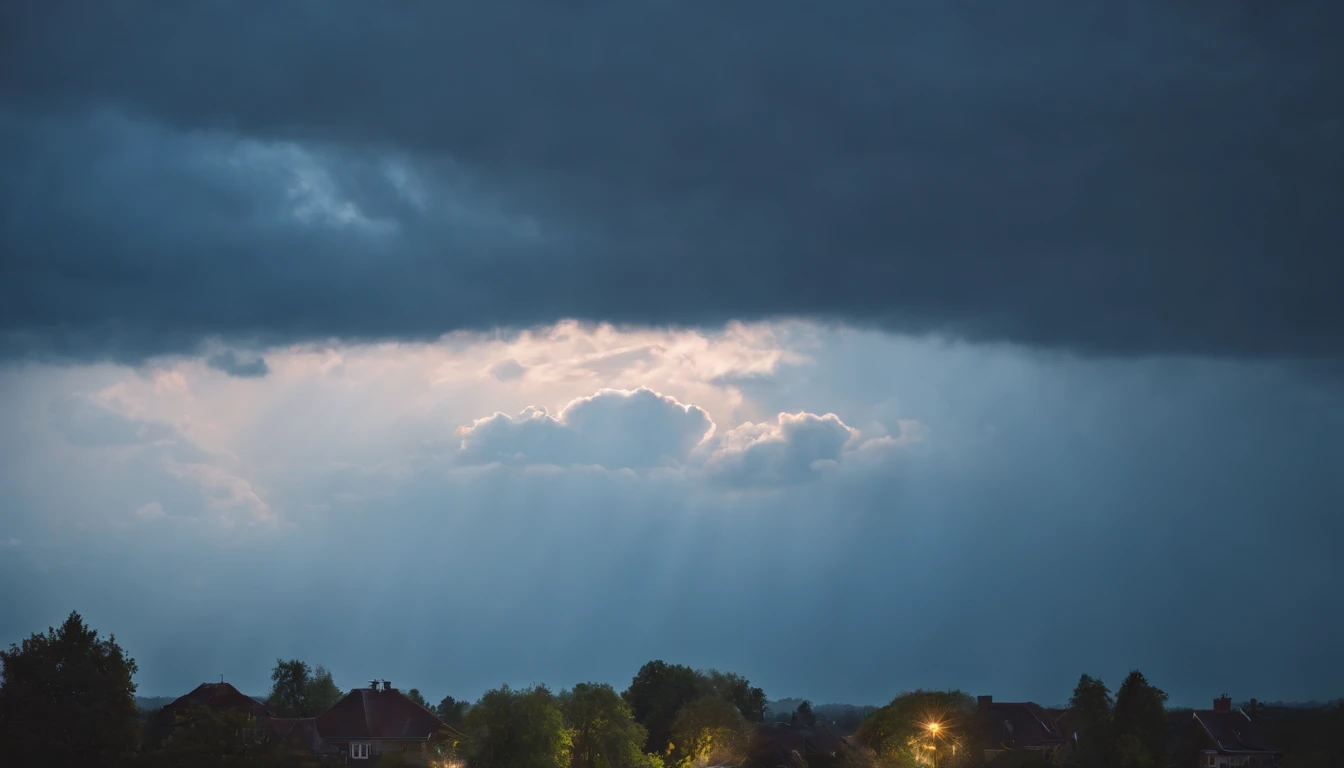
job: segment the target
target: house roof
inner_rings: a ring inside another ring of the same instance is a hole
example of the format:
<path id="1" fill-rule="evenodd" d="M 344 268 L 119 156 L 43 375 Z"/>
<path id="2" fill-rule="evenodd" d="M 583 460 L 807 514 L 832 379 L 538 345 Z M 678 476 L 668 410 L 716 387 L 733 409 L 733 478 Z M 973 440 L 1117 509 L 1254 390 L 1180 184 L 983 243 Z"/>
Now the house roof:
<path id="1" fill-rule="evenodd" d="M 246 713 L 259 717 L 267 715 L 268 711 L 264 705 L 239 691 L 231 684 L 224 682 L 202 684 L 187 694 L 162 707 L 154 716 L 155 721 L 161 724 L 170 725 L 174 723 L 177 715 L 195 706 L 205 706 L 215 711 L 229 711 Z"/>
<path id="2" fill-rule="evenodd" d="M 297 742 L 303 743 L 309 750 L 315 753 L 325 752 L 326 748 L 325 742 L 322 738 L 316 726 L 316 718 L 268 718 L 264 721 L 263 728 L 265 732 L 275 738 L 292 743 Z"/>
<path id="3" fill-rule="evenodd" d="M 1262 728 L 1239 708 L 1232 711 L 1198 710 L 1193 711 L 1194 720 L 1202 727 L 1219 751 L 1226 752 L 1249 752 L 1274 753 L 1278 751 L 1265 739 Z"/>
<path id="4" fill-rule="evenodd" d="M 353 690 L 315 720 L 318 731 L 325 740 L 352 738 L 411 739 L 426 739 L 445 726 L 439 718 L 427 709 L 415 703 L 395 689 L 379 690 L 360 688 Z"/>
<path id="5" fill-rule="evenodd" d="M 1065 737 L 1054 716 L 1044 708 L 1032 702 L 993 702 L 982 704 L 976 716 L 976 732 L 985 747 L 991 749 L 1001 748 L 1008 749 L 1049 747 L 1064 743 Z"/>

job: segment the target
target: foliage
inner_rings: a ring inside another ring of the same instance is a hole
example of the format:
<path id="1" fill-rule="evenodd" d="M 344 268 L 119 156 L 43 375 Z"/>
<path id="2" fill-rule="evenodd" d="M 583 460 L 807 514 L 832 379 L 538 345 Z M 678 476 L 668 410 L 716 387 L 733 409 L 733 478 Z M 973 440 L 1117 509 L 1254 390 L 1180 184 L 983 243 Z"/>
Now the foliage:
<path id="1" fill-rule="evenodd" d="M 306 693 L 312 672 L 308 664 L 298 659 L 285 660 L 277 658 L 271 677 L 273 684 L 266 701 L 267 706 L 278 716 L 291 717 L 309 716 L 307 709 Z"/>
<path id="2" fill-rule="evenodd" d="M 431 707 L 417 688 L 411 688 L 405 694 L 408 699 L 419 705 L 428 709 Z"/>
<path id="3" fill-rule="evenodd" d="M 197 768 L 296 768 L 315 764 L 307 756 L 291 752 L 260 738 L 255 720 L 246 713 L 213 710 L 199 705 L 178 716 L 177 725 L 161 750 L 146 752 L 135 761 L 135 768 L 177 768 L 182 765 Z"/>
<path id="4" fill-rule="evenodd" d="M 474 768 L 564 768 L 570 764 L 570 738 L 565 726 L 563 715 L 553 694 L 544 685 L 515 691 L 506 686 L 485 693 L 477 704 L 468 712 L 463 725 L 465 740 L 462 749 L 468 765 Z"/>
<path id="5" fill-rule="evenodd" d="M 711 765 L 736 765 L 744 758 L 749 737 L 749 726 L 735 705 L 720 696 L 708 695 L 689 703 L 680 710 L 671 728 L 671 739 L 667 751 L 670 763 L 678 768 Z"/>
<path id="6" fill-rule="evenodd" d="M 1146 768 L 1147 764 L 1164 765 L 1167 739 L 1167 723 L 1165 707 L 1168 695 L 1148 682 L 1139 670 L 1132 670 L 1117 691 L 1113 713 L 1114 732 L 1117 736 L 1116 754 L 1120 768 Z"/>
<path id="7" fill-rule="evenodd" d="M 1082 674 L 1068 705 L 1073 711 L 1078 739 L 1077 762 L 1084 768 L 1108 768 L 1111 764 L 1113 737 L 1113 704 L 1111 693 L 1102 680 Z"/>
<path id="8" fill-rule="evenodd" d="M 450 695 L 444 697 L 434 710 L 440 719 L 447 725 L 453 728 L 460 728 L 470 707 L 469 703 L 465 701 L 459 701 Z"/>
<path id="9" fill-rule="evenodd" d="M 402 768 L 410 764 L 404 754 L 399 752 L 389 752 L 382 755 L 378 763 L 378 768 Z"/>
<path id="10" fill-rule="evenodd" d="M 671 737 L 672 725 L 682 708 L 693 701 L 706 696 L 713 696 L 732 703 L 744 720 L 754 723 L 763 722 L 767 705 L 765 693 L 761 688 L 752 686 L 747 679 L 734 673 L 726 673 L 715 670 L 699 671 L 683 665 L 670 665 L 660 660 L 647 662 L 633 679 L 631 685 L 622 695 L 631 707 L 637 720 L 649 731 L 645 751 L 664 754 Z"/>
<path id="11" fill-rule="evenodd" d="M 136 687 L 132 679 L 138 667 L 110 635 L 105 641 L 73 611 L 60 627 L 33 635 L 0 654 L 0 720 L 3 730 L 5 759 L 15 765 L 89 765 L 112 766 L 123 764 L 137 748 L 139 715 L 134 696 Z"/>
<path id="12" fill-rule="evenodd" d="M 918 690 L 897 695 L 890 703 L 871 714 L 860 726 L 856 733 L 857 741 L 875 752 L 882 765 L 912 766 L 932 763 L 934 757 L 952 749 L 965 749 L 966 727 L 975 704 L 969 695 L 959 691 L 937 691 Z M 936 733 L 929 728 L 929 723 L 937 723 L 938 729 Z"/>
<path id="13" fill-rule="evenodd" d="M 645 751 L 660 754 L 665 753 L 672 734 L 672 725 L 682 707 L 697 698 L 702 692 L 702 679 L 696 671 L 684 665 L 669 665 L 659 659 L 643 665 L 623 695 L 633 712 L 637 721 L 648 730 Z"/>
<path id="14" fill-rule="evenodd" d="M 762 688 L 751 686 L 747 679 L 735 673 L 726 673 L 711 669 L 701 674 L 706 692 L 720 697 L 735 705 L 744 719 L 751 723 L 763 723 L 766 707 L 766 697 Z"/>
<path id="15" fill-rule="evenodd" d="M 813 711 L 812 706 L 810 701 L 804 699 L 797 707 L 793 713 L 791 719 L 791 723 L 800 727 L 809 728 L 816 724 L 817 718 Z"/>
<path id="16" fill-rule="evenodd" d="M 314 670 L 306 663 L 298 659 L 284 660 L 278 658 L 271 674 L 273 684 L 265 703 L 279 717 L 312 717 L 322 714 L 341 698 L 342 692 L 335 684 L 331 674 L 326 668 L 320 665 Z"/>
<path id="17" fill-rule="evenodd" d="M 330 670 L 319 664 L 314 670 L 305 689 L 306 709 L 314 716 L 324 713 L 338 702 L 343 697 L 343 692 L 335 683 Z"/>
<path id="18" fill-rule="evenodd" d="M 622 768 L 649 765 L 649 756 L 642 751 L 647 738 L 647 730 L 636 721 L 629 705 L 608 684 L 582 683 L 560 694 L 560 704 L 572 745 L 572 768 Z"/>

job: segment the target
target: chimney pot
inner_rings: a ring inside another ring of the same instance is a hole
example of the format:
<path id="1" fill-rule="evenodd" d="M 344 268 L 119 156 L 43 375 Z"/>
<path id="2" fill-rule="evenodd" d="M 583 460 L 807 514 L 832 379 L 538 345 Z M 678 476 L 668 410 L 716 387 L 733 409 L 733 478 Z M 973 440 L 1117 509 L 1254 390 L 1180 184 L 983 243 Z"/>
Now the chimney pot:
<path id="1" fill-rule="evenodd" d="M 1219 712 L 1231 712 L 1231 698 L 1225 694 L 1224 695 L 1214 700 L 1214 711 Z"/>

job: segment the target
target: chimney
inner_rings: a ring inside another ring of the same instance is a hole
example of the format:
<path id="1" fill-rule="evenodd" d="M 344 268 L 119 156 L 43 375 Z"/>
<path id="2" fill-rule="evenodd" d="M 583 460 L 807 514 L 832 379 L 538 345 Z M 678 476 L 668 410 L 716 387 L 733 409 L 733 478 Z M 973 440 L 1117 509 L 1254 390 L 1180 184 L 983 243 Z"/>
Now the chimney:
<path id="1" fill-rule="evenodd" d="M 983 714 L 988 712 L 991 704 L 992 704 L 992 695 L 982 695 L 977 697 L 978 707 L 979 712 Z"/>
<path id="2" fill-rule="evenodd" d="M 1251 698 L 1249 702 L 1250 711 L 1250 715 L 1253 716 L 1257 713 L 1257 702 L 1255 698 Z"/>
<path id="3" fill-rule="evenodd" d="M 393 691 L 395 690 L 392 686 L 390 681 L 384 680 L 383 683 L 383 687 L 384 691 Z"/>
<path id="4" fill-rule="evenodd" d="M 1225 694 L 1220 697 L 1215 699 L 1213 708 L 1215 712 L 1231 712 L 1231 698 Z"/>
<path id="5" fill-rule="evenodd" d="M 370 687 L 374 693 L 379 691 L 379 685 L 380 681 L 377 679 L 371 679 L 370 682 Z"/>

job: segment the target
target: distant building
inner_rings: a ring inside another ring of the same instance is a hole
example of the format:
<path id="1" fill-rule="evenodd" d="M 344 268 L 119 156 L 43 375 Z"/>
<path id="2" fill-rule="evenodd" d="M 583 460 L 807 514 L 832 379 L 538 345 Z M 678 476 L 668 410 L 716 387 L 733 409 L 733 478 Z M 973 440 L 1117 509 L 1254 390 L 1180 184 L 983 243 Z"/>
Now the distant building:
<path id="1" fill-rule="evenodd" d="M 399 752 L 412 764 L 425 764 L 429 761 L 428 742 L 445 725 L 435 714 L 406 697 L 385 681 L 371 681 L 371 687 L 354 689 L 325 712 L 314 719 L 315 732 L 328 754 L 337 755 L 352 761 L 376 761 L 384 754 Z"/>
<path id="2" fill-rule="evenodd" d="M 1007 752 L 1020 750 L 1040 753 L 1042 761 L 1057 762 L 1062 749 L 1072 742 L 1073 733 L 1065 734 L 1058 720 L 1067 714 L 1067 710 L 1049 710 L 1031 702 L 994 702 L 992 696 L 979 696 L 976 716 L 970 736 L 983 750 L 986 764 Z"/>
<path id="3" fill-rule="evenodd" d="M 1256 721 L 1241 708 L 1233 708 L 1230 697 L 1223 696 L 1214 700 L 1212 710 L 1194 710 L 1193 715 L 1199 768 L 1268 768 L 1276 764 L 1281 753 L 1268 742 Z M 1252 712 L 1256 706 L 1252 700 Z"/>
<path id="4" fill-rule="evenodd" d="M 179 724 L 179 718 L 188 714 L 193 708 L 204 707 L 214 712 L 233 712 L 247 715 L 257 721 L 270 714 L 265 705 L 242 693 L 228 682 L 202 684 L 187 694 L 176 699 L 158 710 L 150 716 L 147 728 L 147 743 L 158 744 L 167 739 Z"/>

